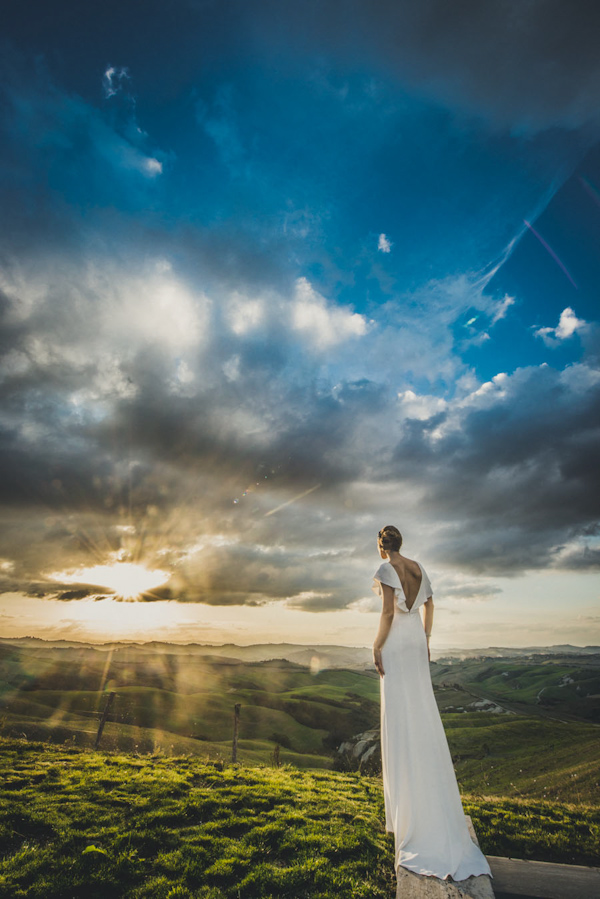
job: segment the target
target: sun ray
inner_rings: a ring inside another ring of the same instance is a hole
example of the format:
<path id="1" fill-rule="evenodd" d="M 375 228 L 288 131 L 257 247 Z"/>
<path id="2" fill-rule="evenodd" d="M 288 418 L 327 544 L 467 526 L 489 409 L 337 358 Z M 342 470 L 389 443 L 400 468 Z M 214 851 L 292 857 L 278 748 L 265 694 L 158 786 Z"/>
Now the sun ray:
<path id="1" fill-rule="evenodd" d="M 70 584 L 86 584 L 112 590 L 116 596 L 126 599 L 134 598 L 164 584 L 170 578 L 170 572 L 158 569 L 150 569 L 143 565 L 129 562 L 118 562 L 111 564 L 97 565 L 72 571 L 54 572 L 49 575 L 53 580 Z"/>

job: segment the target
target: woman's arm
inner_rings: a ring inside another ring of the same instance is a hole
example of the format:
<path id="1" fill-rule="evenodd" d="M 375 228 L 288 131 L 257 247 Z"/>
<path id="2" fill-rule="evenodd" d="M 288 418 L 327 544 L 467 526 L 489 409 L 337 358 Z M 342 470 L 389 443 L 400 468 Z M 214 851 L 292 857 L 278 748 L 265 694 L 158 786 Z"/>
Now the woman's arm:
<path id="1" fill-rule="evenodd" d="M 430 654 L 429 641 L 432 631 L 434 607 L 433 599 L 430 595 L 424 604 L 424 628 L 427 639 L 428 658 L 430 661 Z"/>
<path id="2" fill-rule="evenodd" d="M 379 628 L 373 647 L 373 653 L 374 663 L 380 675 L 383 676 L 384 672 L 381 657 L 381 650 L 387 638 L 391 627 L 394 614 L 394 604 L 395 596 L 394 589 L 390 586 L 386 584 L 382 584 L 383 602 Z"/>

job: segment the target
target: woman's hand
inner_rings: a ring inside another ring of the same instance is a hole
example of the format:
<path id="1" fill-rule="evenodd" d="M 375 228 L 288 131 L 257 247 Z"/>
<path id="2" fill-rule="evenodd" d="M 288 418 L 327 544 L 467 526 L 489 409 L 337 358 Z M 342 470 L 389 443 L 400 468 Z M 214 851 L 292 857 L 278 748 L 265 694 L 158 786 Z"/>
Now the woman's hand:
<path id="1" fill-rule="evenodd" d="M 382 661 L 382 650 L 374 645 L 373 650 L 373 658 L 375 666 L 381 677 L 384 675 L 384 671 Z"/>
<path id="2" fill-rule="evenodd" d="M 429 638 L 426 639 L 427 646 L 428 658 L 428 662 L 432 661 L 431 660 L 430 651 L 430 647 Z"/>

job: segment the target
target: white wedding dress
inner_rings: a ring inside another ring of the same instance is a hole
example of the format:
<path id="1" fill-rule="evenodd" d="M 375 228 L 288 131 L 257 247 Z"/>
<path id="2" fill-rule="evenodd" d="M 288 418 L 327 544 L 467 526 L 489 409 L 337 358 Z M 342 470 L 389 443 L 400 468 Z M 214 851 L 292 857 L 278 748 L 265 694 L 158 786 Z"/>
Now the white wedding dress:
<path id="1" fill-rule="evenodd" d="M 395 837 L 395 868 L 402 866 L 419 874 L 458 881 L 473 875 L 492 874 L 486 858 L 470 837 L 447 740 L 434 695 L 429 666 L 426 637 L 419 609 L 432 593 L 430 581 L 420 562 L 422 577 L 418 595 L 409 611 L 399 576 L 390 562 L 383 562 L 374 576 L 373 590 L 382 596 L 381 583 L 390 585 L 395 591 L 394 615 L 390 631 L 382 649 L 383 675 L 380 679 L 382 769 L 387 832 L 393 832 Z"/>

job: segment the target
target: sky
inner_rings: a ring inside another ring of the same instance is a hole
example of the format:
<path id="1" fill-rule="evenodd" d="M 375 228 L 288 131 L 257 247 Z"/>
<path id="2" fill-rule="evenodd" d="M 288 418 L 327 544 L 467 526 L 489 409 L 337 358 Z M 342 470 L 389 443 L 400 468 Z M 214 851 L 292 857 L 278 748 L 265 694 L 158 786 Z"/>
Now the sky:
<path id="1" fill-rule="evenodd" d="M 542 0 L 375 2 L 364 0 L 307 0 L 301 4 L 199 0 L 85 3 L 6 0 L 0 60 L 0 631 L 4 636 L 101 642 L 119 640 L 215 643 L 285 642 L 371 646 L 377 632 L 380 601 L 371 590 L 378 529 L 392 523 L 404 534 L 403 554 L 422 563 L 432 581 L 435 607 L 431 653 L 450 647 L 600 645 L 600 415 L 600 106 L 600 9 L 595 3 Z"/>

